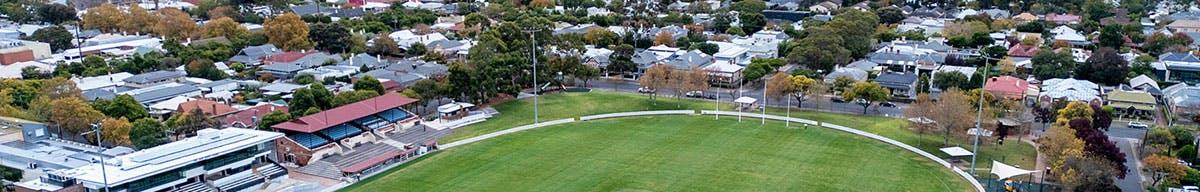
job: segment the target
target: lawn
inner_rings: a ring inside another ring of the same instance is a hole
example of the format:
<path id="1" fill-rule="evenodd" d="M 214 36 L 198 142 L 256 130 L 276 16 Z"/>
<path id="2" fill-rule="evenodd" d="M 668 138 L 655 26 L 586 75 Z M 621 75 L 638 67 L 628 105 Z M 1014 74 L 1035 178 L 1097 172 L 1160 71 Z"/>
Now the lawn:
<path id="1" fill-rule="evenodd" d="M 971 187 L 966 182 L 931 161 L 890 145 L 830 129 L 785 127 L 782 122 L 770 121 L 764 126 L 756 122 L 739 122 L 734 118 L 716 119 L 696 116 L 657 116 L 600 120 L 551 126 L 498 137 L 451 149 L 349 186 L 342 191 L 968 191 Z"/>
<path id="2" fill-rule="evenodd" d="M 655 102 L 650 101 L 647 95 L 598 91 L 586 93 L 568 93 L 547 95 L 539 98 L 540 119 L 544 121 L 607 113 L 649 110 L 664 110 L 687 109 L 712 110 L 716 105 L 712 100 L 706 101 L 685 99 L 681 100 L 662 96 Z M 947 157 L 937 149 L 942 147 L 943 140 L 940 132 L 926 133 L 923 137 L 909 129 L 905 120 L 894 118 L 808 111 L 793 110 L 791 116 L 796 117 L 837 124 L 873 133 L 903 142 L 939 156 Z M 441 143 L 447 143 L 510 128 L 533 123 L 532 99 L 511 101 L 494 106 L 501 114 L 484 122 L 460 128 L 448 136 L 441 139 Z M 1035 167 L 1036 151 L 1032 145 L 1010 139 L 1005 145 L 997 145 L 982 137 L 978 157 L 979 167 L 989 167 L 992 159 L 1025 167 Z M 949 144 L 971 150 L 971 142 L 964 138 L 952 138 Z M 785 115 L 784 109 L 769 108 L 767 114 Z M 721 110 L 732 110 L 735 105 L 724 102 Z M 984 175 L 987 171 L 980 171 L 977 175 Z"/>

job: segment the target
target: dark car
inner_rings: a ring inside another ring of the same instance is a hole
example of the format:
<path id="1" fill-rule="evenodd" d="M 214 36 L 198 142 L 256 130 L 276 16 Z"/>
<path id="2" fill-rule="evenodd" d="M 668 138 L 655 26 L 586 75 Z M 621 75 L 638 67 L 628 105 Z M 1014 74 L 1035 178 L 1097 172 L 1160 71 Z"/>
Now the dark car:
<path id="1" fill-rule="evenodd" d="M 702 96 L 705 99 L 709 99 L 713 100 L 717 99 L 717 95 L 715 94 L 707 94 Z"/>
<path id="2" fill-rule="evenodd" d="M 883 107 L 889 107 L 894 108 L 897 106 L 894 103 L 890 102 L 885 102 L 878 104 Z"/>
<path id="3" fill-rule="evenodd" d="M 830 100 L 835 103 L 844 103 L 846 102 L 845 99 L 837 97 L 831 97 Z"/>

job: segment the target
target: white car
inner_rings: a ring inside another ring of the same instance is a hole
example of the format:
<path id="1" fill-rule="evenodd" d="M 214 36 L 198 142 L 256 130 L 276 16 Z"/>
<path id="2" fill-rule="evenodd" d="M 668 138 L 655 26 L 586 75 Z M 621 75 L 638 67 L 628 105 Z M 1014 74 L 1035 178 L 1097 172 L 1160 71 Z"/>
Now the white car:
<path id="1" fill-rule="evenodd" d="M 699 97 L 703 96 L 703 92 L 701 91 L 690 91 L 685 94 L 686 97 Z"/>
<path id="2" fill-rule="evenodd" d="M 642 87 L 637 89 L 637 91 L 640 93 L 649 93 L 654 92 L 654 90 L 649 88 L 650 87 Z"/>
<path id="3" fill-rule="evenodd" d="M 1137 128 L 1144 129 L 1148 128 L 1148 125 L 1138 122 L 1134 121 L 1130 121 L 1127 126 L 1131 128 Z"/>

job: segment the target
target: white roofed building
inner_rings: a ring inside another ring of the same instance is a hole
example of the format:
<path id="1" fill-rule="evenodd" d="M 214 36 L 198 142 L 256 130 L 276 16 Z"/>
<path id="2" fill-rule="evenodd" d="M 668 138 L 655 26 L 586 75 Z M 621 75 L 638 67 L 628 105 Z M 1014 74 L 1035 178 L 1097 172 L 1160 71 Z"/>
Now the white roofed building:
<path id="1" fill-rule="evenodd" d="M 210 190 L 214 187 L 222 191 L 237 191 L 250 189 L 259 185 L 265 180 L 283 177 L 288 172 L 272 160 L 273 140 L 284 137 L 282 133 L 247 129 L 205 129 L 197 131 L 197 136 L 123 155 L 118 156 L 77 168 L 48 171 L 47 174 L 36 180 L 16 184 L 19 188 L 48 190 L 52 191 L 81 184 L 86 191 L 105 191 L 105 185 L 109 191 L 167 191 L 171 190 L 186 191 Z"/>

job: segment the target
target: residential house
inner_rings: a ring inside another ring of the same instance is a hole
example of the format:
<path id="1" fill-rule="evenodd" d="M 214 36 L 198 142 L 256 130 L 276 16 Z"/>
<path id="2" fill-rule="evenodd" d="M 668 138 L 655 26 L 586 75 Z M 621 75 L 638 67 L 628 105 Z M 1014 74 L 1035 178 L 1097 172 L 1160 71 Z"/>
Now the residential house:
<path id="1" fill-rule="evenodd" d="M 24 68 L 31 67 L 42 73 L 53 73 L 55 66 L 36 61 L 23 61 L 10 64 L 0 64 L 0 79 L 13 78 L 19 79 L 23 77 L 22 73 Z"/>
<path id="2" fill-rule="evenodd" d="M 692 68 L 700 68 L 704 67 L 713 63 L 715 59 L 711 56 L 698 51 L 699 50 L 692 50 L 678 55 L 671 59 L 661 63 L 663 64 L 671 66 L 676 70 L 689 70 Z"/>
<path id="3" fill-rule="evenodd" d="M 586 65 L 597 68 L 602 70 L 606 70 L 609 63 L 609 58 L 613 52 L 612 50 L 605 48 L 600 48 L 588 47 L 584 54 L 582 55 L 583 63 Z"/>
<path id="4" fill-rule="evenodd" d="M 1009 49 L 1008 54 L 1011 57 L 1018 57 L 1031 58 L 1041 49 L 1037 45 L 1033 45 L 1017 44 Z"/>
<path id="5" fill-rule="evenodd" d="M 1200 86 L 1190 85 L 1186 83 L 1179 83 L 1165 88 L 1163 89 L 1165 104 L 1172 112 L 1172 113 L 1185 118 L 1188 119 L 1196 115 L 1200 115 Z"/>
<path id="6" fill-rule="evenodd" d="M 1200 32 L 1200 20 L 1179 20 L 1171 23 L 1166 26 L 1166 28 L 1174 31 L 1175 32 Z"/>
<path id="7" fill-rule="evenodd" d="M 1150 64 L 1155 68 L 1155 76 L 1164 78 L 1162 79 L 1169 82 L 1186 82 L 1193 83 L 1200 82 L 1200 58 L 1188 53 L 1167 53 L 1160 55 L 1158 61 Z"/>
<path id="8" fill-rule="evenodd" d="M 1027 12 L 1026 13 L 1022 13 L 1012 17 L 1013 20 L 1017 22 L 1021 22 L 1036 21 L 1040 19 L 1036 16 Z"/>
<path id="9" fill-rule="evenodd" d="M 300 71 L 323 65 L 328 62 L 336 63 L 342 60 L 340 56 L 327 54 L 323 52 L 313 51 L 289 52 L 277 54 L 265 59 L 265 64 L 256 75 L 270 74 L 274 77 L 282 79 L 289 79 L 295 77 Z"/>
<path id="10" fill-rule="evenodd" d="M 237 80 L 229 79 L 224 79 L 210 82 L 196 85 L 205 93 L 210 94 L 220 92 L 231 92 L 236 90 L 240 88 L 240 84 Z"/>
<path id="11" fill-rule="evenodd" d="M 980 10 L 979 13 L 982 14 L 986 14 L 990 16 L 991 18 L 995 20 L 1008 18 L 1012 17 L 1010 12 L 1011 11 L 993 8 L 992 9 L 988 9 Z"/>
<path id="12" fill-rule="evenodd" d="M 1061 14 L 1051 13 L 1046 15 L 1046 21 L 1055 23 L 1061 25 L 1073 25 L 1078 24 L 1080 23 L 1082 18 L 1080 16 L 1071 14 Z"/>
<path id="13" fill-rule="evenodd" d="M 365 66 L 370 69 L 375 69 L 385 67 L 390 62 L 385 60 L 380 57 L 372 56 L 368 54 L 364 53 L 360 53 L 338 63 L 336 65 L 343 66 L 360 67 Z"/>
<path id="14" fill-rule="evenodd" d="M 465 54 L 459 54 L 464 53 L 470 48 L 472 43 L 468 40 L 455 41 L 451 40 L 437 40 L 430 43 L 426 45 L 427 50 L 442 54 L 449 60 L 465 59 Z"/>
<path id="15" fill-rule="evenodd" d="M 1054 41 L 1064 41 L 1069 43 L 1073 45 L 1080 46 L 1086 45 L 1091 43 L 1085 36 L 1079 33 L 1075 30 L 1065 25 L 1061 25 L 1051 30 L 1051 34 L 1054 34 Z"/>
<path id="16" fill-rule="evenodd" d="M 877 82 L 883 87 L 890 89 L 892 95 L 899 97 L 908 97 L 915 96 L 916 94 L 917 83 L 918 77 L 916 73 L 882 73 L 874 80 Z"/>
<path id="17" fill-rule="evenodd" d="M 263 116 L 272 112 L 278 111 L 287 114 L 289 109 L 286 105 L 279 105 L 268 103 L 264 103 L 255 106 L 212 117 L 222 123 L 222 126 L 229 127 L 257 129 L 258 123 L 262 121 Z"/>
<path id="18" fill-rule="evenodd" d="M 1030 83 L 1023 79 L 1011 76 L 1002 76 L 996 77 L 989 78 L 983 89 L 997 96 L 1008 99 L 1021 100 L 1027 96 L 1027 92 L 1032 88 L 1036 91 L 1036 87 L 1032 87 Z"/>
<path id="19" fill-rule="evenodd" d="M 762 30 L 744 38 L 738 38 L 731 40 L 735 44 L 746 46 L 748 55 L 753 58 L 771 58 L 778 57 L 777 53 L 779 44 L 789 38 L 788 35 L 780 31 L 768 30 Z"/>
<path id="20" fill-rule="evenodd" d="M 201 89 L 195 86 L 176 83 L 169 84 L 165 84 L 152 87 L 141 88 L 117 93 L 118 95 L 123 94 L 131 95 L 137 101 L 145 106 L 149 106 L 177 97 L 184 97 L 188 98 L 202 95 Z M 173 108 L 178 105 L 170 107 Z"/>
<path id="21" fill-rule="evenodd" d="M 717 62 L 727 62 L 742 66 L 746 66 L 750 64 L 751 60 L 749 53 L 749 49 L 744 46 L 737 44 L 728 42 L 708 41 L 708 43 L 712 43 L 718 45 L 719 51 L 713 54 Z"/>
<path id="22" fill-rule="evenodd" d="M 731 87 L 735 86 L 742 81 L 743 75 L 743 71 L 745 67 L 728 61 L 716 61 L 702 68 L 706 71 L 706 74 L 709 78 L 711 85 L 716 86 Z"/>
<path id="23" fill-rule="evenodd" d="M 117 87 L 124 86 L 124 79 L 128 78 L 134 75 L 127 72 L 120 72 L 111 74 L 92 77 L 72 77 L 71 79 L 76 85 L 76 87 L 84 91 L 99 89 L 108 90 L 113 92 L 117 91 Z"/>
<path id="24" fill-rule="evenodd" d="M 300 85 L 288 83 L 281 82 L 277 82 L 260 87 L 259 90 L 263 91 L 263 95 L 276 96 L 284 96 L 292 94 L 295 90 L 308 87 L 307 85 Z"/>
<path id="25" fill-rule="evenodd" d="M 1130 79 L 1128 86 L 1128 90 L 1135 91 L 1140 91 L 1149 93 L 1157 98 L 1163 97 L 1161 89 L 1156 81 L 1148 76 L 1143 74 Z"/>
<path id="26" fill-rule="evenodd" d="M 273 142 L 285 136 L 281 133 L 248 129 L 202 129 L 195 132 L 197 136 L 183 139 L 154 147 L 131 152 L 113 157 L 103 165 L 96 161 L 80 167 L 68 169 L 48 170 L 38 179 L 16 184 L 17 191 L 102 191 L 110 189 L 118 191 L 234 191 L 253 190 L 265 182 L 282 182 L 274 179 L 287 176 L 288 170 L 275 163 Z M 222 175 L 219 177 L 206 177 L 206 175 Z"/>
<path id="27" fill-rule="evenodd" d="M 825 75 L 823 79 L 824 83 L 832 85 L 837 78 L 842 77 L 847 77 L 852 79 L 857 82 L 866 81 L 868 78 L 869 74 L 868 72 L 858 68 L 846 67 L 838 67 L 828 74 Z"/>
<path id="28" fill-rule="evenodd" d="M 63 60 L 77 60 L 81 59 L 85 56 L 96 54 L 101 54 L 121 57 L 133 54 L 135 50 L 141 47 L 151 47 L 158 50 L 162 43 L 162 39 L 145 36 L 127 36 L 103 34 L 87 40 L 82 44 L 80 48 L 63 50 L 62 57 Z"/>
<path id="29" fill-rule="evenodd" d="M 241 63 L 247 66 L 257 66 L 262 64 L 262 60 L 270 56 L 282 53 L 282 51 L 277 48 L 272 44 L 265 44 L 263 45 L 255 46 L 251 46 L 244 48 L 236 55 L 235 55 L 229 59 L 230 62 L 234 62 Z"/>
<path id="30" fill-rule="evenodd" d="M 1117 111 L 1123 114 L 1149 114 L 1157 110 L 1155 97 L 1146 92 L 1140 91 L 1135 91 L 1115 90 L 1107 94 L 1108 106 L 1112 107 Z"/>
<path id="31" fill-rule="evenodd" d="M 306 69 L 301 70 L 295 74 L 303 74 L 312 75 L 314 79 L 320 81 L 329 78 L 343 77 L 347 77 L 353 74 L 360 72 L 361 67 L 356 67 L 344 65 L 332 65 L 328 66 L 321 66 L 316 68 Z"/>
<path id="32" fill-rule="evenodd" d="M 1095 104 L 1099 104 L 1101 100 L 1100 93 L 1100 87 L 1096 84 L 1090 81 L 1070 78 L 1066 79 L 1056 78 L 1042 81 L 1040 90 L 1039 101 L 1044 102 L 1050 102 L 1055 100 L 1074 101 L 1081 101 Z"/>
<path id="33" fill-rule="evenodd" d="M 47 58 L 51 56 L 51 52 L 49 44 L 40 42 L 15 39 L 0 39 L 0 65 L 11 65 L 20 62 L 27 62 Z"/>
<path id="34" fill-rule="evenodd" d="M 443 34 L 439 33 L 416 34 L 413 30 L 402 30 L 401 31 L 391 32 L 388 36 L 396 41 L 398 45 L 401 49 L 407 49 L 411 45 L 415 43 L 419 43 L 423 45 L 427 45 L 433 42 L 441 40 L 448 40 Z"/>
<path id="35" fill-rule="evenodd" d="M 178 113 L 184 113 L 199 109 L 205 116 L 212 117 L 229 113 L 237 111 L 234 107 L 218 102 L 205 99 L 197 99 L 189 101 L 180 103 L 175 111 Z"/>
<path id="36" fill-rule="evenodd" d="M 344 164 L 330 163 L 343 173 L 357 173 L 369 167 L 382 163 L 384 161 L 371 161 L 371 159 L 381 159 L 386 160 L 410 151 L 378 142 L 388 135 L 413 126 L 419 121 L 419 117 L 401 107 L 418 101 L 415 99 L 407 98 L 391 92 L 380 96 L 327 110 L 271 126 L 275 130 L 286 135 L 286 137 L 276 139 L 275 144 L 277 157 L 287 163 L 293 163 L 300 166 L 319 165 L 315 162 L 338 156 L 359 156 Z M 377 148 L 386 148 L 378 151 Z M 330 160 L 343 160 L 339 158 Z"/>
<path id="37" fill-rule="evenodd" d="M 122 80 L 125 86 L 128 86 L 138 88 L 142 88 L 165 84 L 182 82 L 185 76 L 182 72 L 176 71 L 152 71 L 154 72 L 149 72 L 131 76 Z"/>

